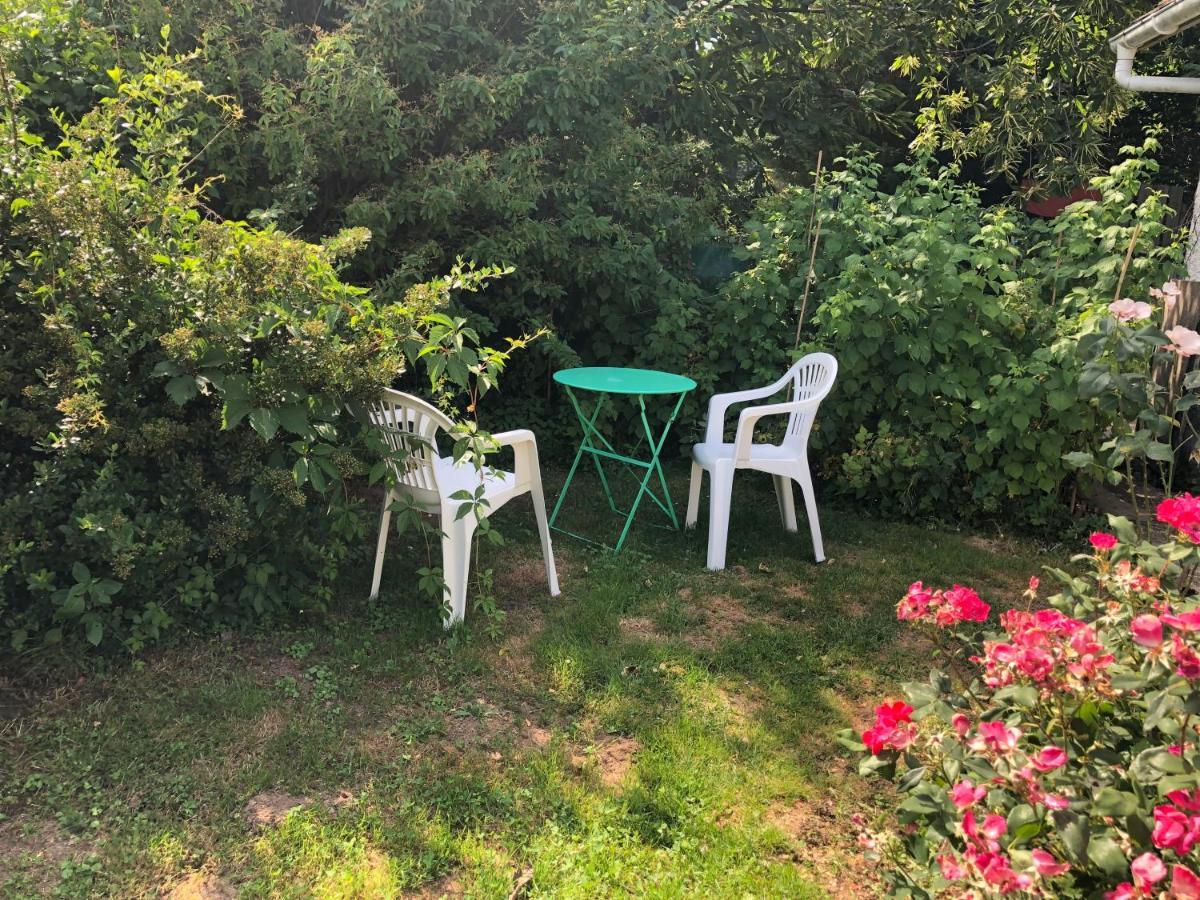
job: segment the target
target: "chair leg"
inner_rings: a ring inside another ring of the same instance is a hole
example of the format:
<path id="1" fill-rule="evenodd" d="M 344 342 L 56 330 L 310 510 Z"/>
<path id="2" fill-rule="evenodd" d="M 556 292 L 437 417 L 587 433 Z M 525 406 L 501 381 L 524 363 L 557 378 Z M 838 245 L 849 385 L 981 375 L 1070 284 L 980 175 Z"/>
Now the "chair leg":
<path id="1" fill-rule="evenodd" d="M 805 501 L 807 515 L 809 523 L 816 563 L 824 562 L 825 557 L 815 495 L 810 473 L 806 464 L 799 474 L 798 478 Z"/>
<path id="2" fill-rule="evenodd" d="M 448 522 L 448 518 L 443 518 L 444 532 L 442 539 L 442 568 L 445 585 L 445 598 L 448 608 L 443 624 L 448 629 L 464 620 L 471 554 L 471 539 L 474 529 L 473 524 L 466 524 L 472 516 L 468 516 L 456 522 Z"/>
<path id="3" fill-rule="evenodd" d="M 559 596 L 560 591 L 550 532 L 548 524 L 540 472 L 533 475 L 530 492 L 540 537 L 550 594 L 552 597 Z"/>
<path id="4" fill-rule="evenodd" d="M 699 502 L 704 469 L 693 460 L 691 467 L 688 501 L 685 519 L 685 528 L 694 528 L 697 523 Z"/>
<path id="5" fill-rule="evenodd" d="M 717 466 L 710 473 L 710 506 L 707 563 L 707 568 L 714 571 L 724 570 L 725 562 L 729 519 L 734 469 L 730 466 Z"/>
<path id="6" fill-rule="evenodd" d="M 791 478 L 784 475 L 773 475 L 774 484 L 782 521 L 786 531 L 793 533 L 797 531 L 797 520 Z"/>
<path id="7" fill-rule="evenodd" d="M 369 599 L 373 600 L 377 599 L 380 586 L 387 543 L 391 516 L 391 507 L 394 500 L 392 494 L 389 490 L 385 495 L 380 521 L 380 525 L 372 584 Z"/>

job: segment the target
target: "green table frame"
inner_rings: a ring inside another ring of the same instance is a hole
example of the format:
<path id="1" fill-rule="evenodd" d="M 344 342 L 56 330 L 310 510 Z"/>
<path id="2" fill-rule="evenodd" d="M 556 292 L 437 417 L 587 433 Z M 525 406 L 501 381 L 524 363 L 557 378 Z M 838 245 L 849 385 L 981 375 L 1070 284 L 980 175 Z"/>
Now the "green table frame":
<path id="1" fill-rule="evenodd" d="M 643 498 L 647 494 L 667 516 L 673 529 L 678 530 L 679 524 L 659 458 L 666 438 L 687 394 L 697 386 L 691 378 L 661 371 L 614 367 L 583 367 L 554 372 L 554 380 L 563 386 L 581 425 L 583 437 L 549 520 L 549 528 L 618 553 L 624 544 Z M 626 517 L 616 544 L 612 547 L 594 539 L 556 526 L 557 518 L 584 454 L 591 456 L 606 497 L 613 512 Z M 608 395 L 631 395 L 636 397 L 645 440 L 650 451 L 650 459 L 643 459 L 618 452 L 613 445 L 595 426 Z M 640 479 L 638 490 L 628 511 L 619 508 L 602 465 L 602 459 L 618 462 Z M 654 395 L 669 396 L 678 395 L 668 419 L 657 439 L 647 417 L 645 397 Z M 598 394 L 591 412 L 587 414 L 576 395 L 577 390 Z M 663 493 L 661 500 L 649 484 L 656 474 Z"/>

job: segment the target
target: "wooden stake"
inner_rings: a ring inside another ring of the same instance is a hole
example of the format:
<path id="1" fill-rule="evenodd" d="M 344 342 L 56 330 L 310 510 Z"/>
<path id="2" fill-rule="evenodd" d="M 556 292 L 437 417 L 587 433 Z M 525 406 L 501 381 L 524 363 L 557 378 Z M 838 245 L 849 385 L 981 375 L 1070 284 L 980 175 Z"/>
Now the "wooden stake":
<path id="1" fill-rule="evenodd" d="M 809 241 L 810 255 L 805 281 L 802 302 L 798 317 L 794 342 L 794 350 L 798 348 L 810 290 L 815 276 L 815 259 L 820 237 L 822 222 L 817 213 L 817 209 L 823 161 L 823 150 L 819 150 L 813 189 L 812 207 L 810 211 L 810 220 L 806 237 Z"/>

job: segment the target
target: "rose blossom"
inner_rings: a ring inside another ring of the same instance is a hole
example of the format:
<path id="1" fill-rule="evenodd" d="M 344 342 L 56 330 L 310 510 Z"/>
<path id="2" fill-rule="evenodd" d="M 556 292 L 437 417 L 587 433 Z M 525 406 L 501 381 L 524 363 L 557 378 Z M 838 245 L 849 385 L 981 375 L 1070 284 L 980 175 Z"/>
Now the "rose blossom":
<path id="1" fill-rule="evenodd" d="M 1047 877 L 1054 877 L 1068 871 L 1070 867 L 1068 863 L 1058 863 L 1054 856 L 1042 849 L 1034 849 L 1031 853 L 1032 862 L 1039 875 Z"/>
<path id="2" fill-rule="evenodd" d="M 1200 543 L 1200 498 L 1184 493 L 1161 501 L 1156 508 L 1156 515 L 1159 521 L 1171 526 L 1185 536 L 1193 543 Z"/>
<path id="3" fill-rule="evenodd" d="M 1172 867 L 1171 897 L 1177 900 L 1198 900 L 1200 896 L 1200 878 L 1186 866 L 1176 865 Z"/>
<path id="4" fill-rule="evenodd" d="M 1164 614 L 1161 621 L 1177 630 L 1187 632 L 1200 631 L 1200 608 L 1198 608 L 1178 614 Z"/>
<path id="5" fill-rule="evenodd" d="M 1151 315 L 1153 310 L 1150 304 L 1142 301 L 1135 301 L 1130 298 L 1123 298 L 1109 304 L 1108 309 L 1118 320 L 1123 322 L 1148 319 Z"/>
<path id="6" fill-rule="evenodd" d="M 1017 742 L 1022 734 L 1019 728 L 1006 726 L 1003 722 L 994 721 L 990 722 L 981 722 L 978 727 L 977 736 L 971 743 L 971 748 L 978 751 L 987 750 L 1000 754 L 1005 755 L 1015 750 Z"/>
<path id="7" fill-rule="evenodd" d="M 947 880 L 952 881 L 962 880 L 967 877 L 967 872 L 958 859 L 952 854 L 942 854 L 937 859 L 943 875 Z"/>
<path id="8" fill-rule="evenodd" d="M 1138 616 L 1131 621 L 1130 626 L 1134 642 L 1141 646 L 1149 648 L 1155 648 L 1161 645 L 1163 641 L 1163 635 L 1162 622 L 1158 617 L 1151 614 L 1144 614 Z"/>
<path id="9" fill-rule="evenodd" d="M 1163 804 L 1154 809 L 1154 825 L 1152 833 L 1152 841 L 1157 848 L 1172 850 L 1181 856 L 1187 854 L 1200 836 L 1200 817 L 1190 817 L 1183 811 L 1172 805 Z"/>
<path id="10" fill-rule="evenodd" d="M 1191 329 L 1178 325 L 1164 332 L 1170 341 L 1166 348 L 1175 351 L 1180 357 L 1189 357 L 1200 354 L 1200 334 Z"/>
<path id="11" fill-rule="evenodd" d="M 950 796 L 954 805 L 960 809 L 965 809 L 972 806 L 986 795 L 986 789 L 982 787 L 975 787 L 970 780 L 964 780 L 959 782 L 951 789 Z"/>
<path id="12" fill-rule="evenodd" d="M 862 739 L 873 755 L 878 755 L 882 750 L 889 749 L 899 750 L 908 747 L 916 737 L 915 726 L 911 724 L 912 707 L 900 700 L 879 705 L 876 709 L 876 720 L 874 725 L 862 733 Z"/>
<path id="13" fill-rule="evenodd" d="M 1103 532 L 1092 532 L 1089 538 L 1091 544 L 1098 552 L 1106 552 L 1115 547 L 1118 541 L 1114 535 Z"/>
<path id="14" fill-rule="evenodd" d="M 1179 634 L 1173 634 L 1171 645 L 1171 654 L 1176 666 L 1177 673 L 1192 682 L 1200 678 L 1200 656 L 1193 648 L 1186 644 Z"/>
<path id="15" fill-rule="evenodd" d="M 1068 761 L 1067 753 L 1062 749 L 1054 746 L 1048 746 L 1041 749 L 1035 756 L 1031 757 L 1030 761 L 1034 768 L 1043 773 L 1051 771 L 1060 767 Z"/>
<path id="16" fill-rule="evenodd" d="M 1145 852 L 1136 858 L 1131 865 L 1131 871 L 1136 885 L 1140 887 L 1152 885 L 1164 879 L 1167 873 L 1165 865 L 1157 855 L 1151 852 Z"/>

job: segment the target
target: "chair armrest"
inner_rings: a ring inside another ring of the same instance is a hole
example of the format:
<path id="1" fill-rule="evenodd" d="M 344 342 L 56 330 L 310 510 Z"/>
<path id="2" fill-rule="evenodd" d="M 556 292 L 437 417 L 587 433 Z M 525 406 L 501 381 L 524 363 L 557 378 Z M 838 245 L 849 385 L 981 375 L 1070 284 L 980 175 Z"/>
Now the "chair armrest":
<path id="1" fill-rule="evenodd" d="M 771 396 L 786 386 L 790 379 L 786 376 L 769 386 L 713 395 L 710 399 L 705 431 L 705 442 L 710 444 L 723 442 L 724 422 L 729 407 L 737 403 L 760 399 Z"/>
<path id="2" fill-rule="evenodd" d="M 515 473 L 518 484 L 529 484 L 540 469 L 535 433 L 527 429 L 515 429 L 490 436 L 498 447 L 512 447 L 514 452 Z"/>
<path id="3" fill-rule="evenodd" d="M 734 463 L 735 467 L 749 462 L 755 426 L 760 418 L 773 415 L 788 415 L 810 411 L 814 411 L 819 407 L 822 397 L 817 397 L 803 400 L 791 401 L 745 408 L 741 411 L 734 443 Z"/>

